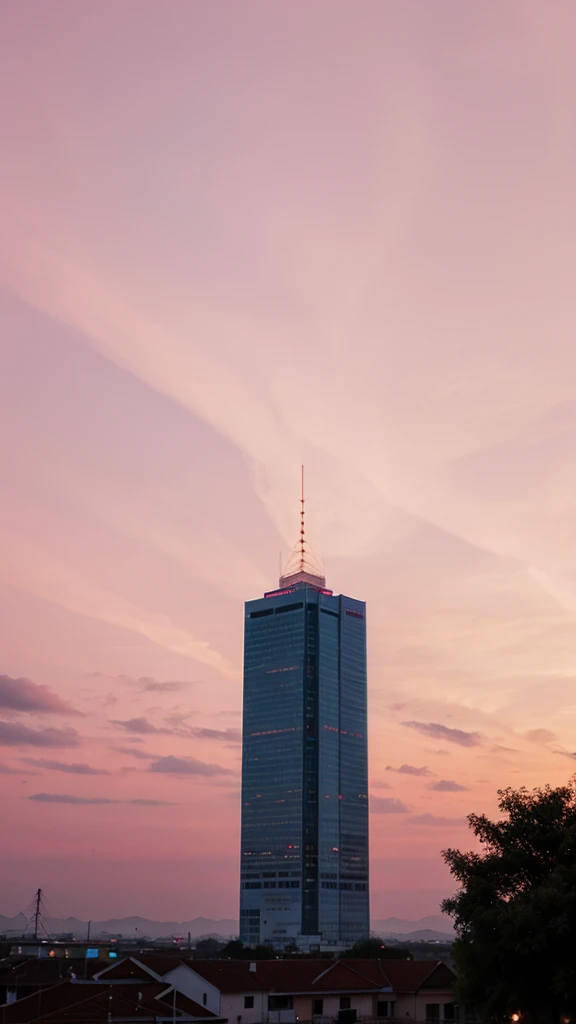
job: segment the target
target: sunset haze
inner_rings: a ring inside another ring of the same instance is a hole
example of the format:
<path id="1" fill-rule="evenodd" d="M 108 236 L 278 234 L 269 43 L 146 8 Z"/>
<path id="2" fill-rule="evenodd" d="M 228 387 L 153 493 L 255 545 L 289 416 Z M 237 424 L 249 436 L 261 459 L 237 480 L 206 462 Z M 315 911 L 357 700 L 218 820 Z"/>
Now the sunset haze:
<path id="1" fill-rule="evenodd" d="M 2 806 L 0 913 L 15 916 L 41 886 L 61 915 L 100 919 L 135 914 L 163 920 L 238 917 L 243 605 L 277 586 L 279 568 L 299 535 L 300 464 L 307 466 L 307 534 L 323 562 L 328 588 L 367 603 L 371 917 L 429 915 L 454 888 L 439 851 L 470 844 L 466 814 L 497 811 L 497 788 L 565 783 L 576 767 L 576 359 L 573 267 L 576 256 L 576 9 L 570 0 L 428 0 L 328 0 L 222 3 L 205 0 L 4 0 L 0 14 L 0 106 L 2 119 L 0 285 L 0 465 L 0 790 Z"/>

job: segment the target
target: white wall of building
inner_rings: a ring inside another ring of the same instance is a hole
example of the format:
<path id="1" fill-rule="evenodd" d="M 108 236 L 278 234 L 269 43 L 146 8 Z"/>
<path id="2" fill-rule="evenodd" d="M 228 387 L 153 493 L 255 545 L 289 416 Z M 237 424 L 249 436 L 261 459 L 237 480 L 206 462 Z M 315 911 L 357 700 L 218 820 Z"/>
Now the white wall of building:
<path id="1" fill-rule="evenodd" d="M 453 1004 L 455 995 L 449 990 L 440 990 L 410 994 L 401 994 L 396 997 L 395 1017 L 422 1021 L 426 1021 L 426 1005 L 439 1005 L 439 1019 L 444 1021 L 444 1014 L 443 1009 L 445 1004 Z"/>
<path id="2" fill-rule="evenodd" d="M 225 1016 L 230 1024 L 255 1024 L 259 1022 L 268 1020 L 268 992 L 260 992 L 238 993 L 221 993 L 221 1016 Z M 252 998 L 254 1004 L 252 1008 L 245 1007 L 245 997 Z"/>
<path id="3" fill-rule="evenodd" d="M 211 1011 L 219 1016 L 223 1015 L 220 1008 L 221 996 L 219 989 L 212 985 L 189 967 L 184 964 L 180 964 L 163 976 L 163 981 L 174 986 L 178 991 L 192 999 L 200 1005 L 205 1006 Z"/>
<path id="4" fill-rule="evenodd" d="M 336 1018 L 340 1009 L 340 994 L 326 994 L 319 992 L 314 995 L 303 995 L 294 997 L 294 1006 L 296 1018 L 303 1021 L 313 1020 L 314 1003 L 321 998 L 323 1002 L 321 1017 Z M 373 994 L 350 994 L 350 1009 L 356 1009 L 358 1017 L 371 1017 L 373 1013 Z"/>
<path id="5" fill-rule="evenodd" d="M 229 1024 L 259 1024 L 264 1021 L 273 1024 L 287 1024 L 291 1021 L 309 1021 L 313 1019 L 314 1000 L 323 999 L 322 1018 L 336 1018 L 340 1007 L 340 995 L 320 992 L 313 995 L 295 995 L 293 999 L 293 1010 L 268 1011 L 268 991 L 222 993 L 187 965 L 180 964 L 162 977 L 165 982 L 219 1016 L 227 1018 Z M 381 994 L 359 993 L 350 995 L 350 1008 L 356 1009 L 358 1017 L 376 1017 L 378 1001 L 395 1001 L 394 1018 L 416 1021 L 426 1021 L 426 1005 L 439 1005 L 439 1021 L 444 1021 L 444 1005 L 454 1003 L 454 996 L 450 989 L 426 992 L 398 994 L 387 992 Z M 253 1002 L 253 1006 L 245 1006 L 246 998 Z"/>

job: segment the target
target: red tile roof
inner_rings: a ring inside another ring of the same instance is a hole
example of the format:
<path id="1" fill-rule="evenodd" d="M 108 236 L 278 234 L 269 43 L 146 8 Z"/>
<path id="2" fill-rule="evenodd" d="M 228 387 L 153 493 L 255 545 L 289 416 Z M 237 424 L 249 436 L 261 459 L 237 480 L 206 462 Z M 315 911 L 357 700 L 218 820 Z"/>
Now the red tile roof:
<path id="1" fill-rule="evenodd" d="M 386 975 L 374 969 L 370 975 L 363 971 L 357 963 L 352 960 L 341 960 L 326 966 L 324 970 L 317 971 L 320 963 L 316 963 L 317 974 L 312 983 L 312 990 L 327 992 L 381 990 L 390 987 Z M 378 961 L 372 962 L 377 965 Z"/>
<path id="2" fill-rule="evenodd" d="M 73 959 L 57 958 L 45 959 L 36 957 L 10 957 L 0 960 L 0 985 L 23 987 L 27 986 L 44 987 L 57 984 L 61 981 L 68 980 L 73 972 L 91 978 L 96 971 L 103 969 L 103 964 L 93 960 L 82 961 Z"/>
<path id="3" fill-rule="evenodd" d="M 162 977 L 183 963 L 182 957 L 156 956 L 134 956 L 134 959 L 145 966 L 149 970 Z"/>
<path id="4" fill-rule="evenodd" d="M 356 964 L 358 970 L 367 977 L 371 977 L 376 980 L 379 972 L 384 974 L 395 992 L 416 992 L 425 987 L 430 976 L 441 966 L 448 972 L 447 983 L 448 988 L 448 979 L 454 980 L 455 976 L 453 971 L 440 961 L 402 961 L 395 959 L 372 961 L 346 961 L 347 964 Z"/>
<path id="5" fill-rule="evenodd" d="M 149 982 L 154 979 L 151 973 L 160 978 L 182 963 L 181 958 L 169 957 L 135 955 L 116 962 L 101 969 L 96 976 L 97 980 L 108 981 L 115 981 L 123 979 L 131 979 L 140 978 Z"/>
<path id="6" fill-rule="evenodd" d="M 134 956 L 102 970 L 98 976 L 101 981 L 141 978 L 145 982 L 165 975 L 179 965 L 185 965 L 223 993 L 273 992 L 278 993 L 328 993 L 379 992 L 391 990 L 395 993 L 414 992 L 424 988 L 449 988 L 455 976 L 450 968 L 438 961 L 415 961 L 374 959 L 316 960 L 269 960 L 255 962 L 256 970 L 250 971 L 250 961 L 218 960 L 180 960 L 174 957 Z"/>
<path id="7" fill-rule="evenodd" d="M 263 965 L 271 963 L 267 961 L 259 961 L 257 965 L 257 971 L 253 973 L 249 971 L 249 961 L 219 960 L 190 960 L 185 962 L 189 968 L 197 973 L 221 992 L 232 993 L 239 993 L 255 991 L 266 991 L 272 987 L 263 971 Z"/>
<path id="8" fill-rule="evenodd" d="M 231 993 L 242 993 L 254 991 L 273 991 L 278 993 L 351 992 L 380 991 L 391 988 L 395 992 L 412 992 L 424 987 L 427 979 L 437 967 L 441 961 L 365 960 L 348 959 L 339 961 L 317 960 L 269 960 L 256 962 L 256 971 L 250 971 L 250 963 L 246 961 L 213 960 L 205 961 L 186 961 L 187 965 L 222 992 Z"/>
<path id="9" fill-rule="evenodd" d="M 15 1002 L 0 1007 L 0 1024 L 40 1024 L 78 1024 L 112 1020 L 119 1017 L 123 1020 L 152 1020 L 159 1016 L 172 1016 L 174 996 L 172 987 L 161 983 L 125 984 L 81 983 L 65 982 Z M 190 1017 L 218 1021 L 219 1017 L 180 993 L 176 993 L 176 1019 L 182 1021 Z"/>

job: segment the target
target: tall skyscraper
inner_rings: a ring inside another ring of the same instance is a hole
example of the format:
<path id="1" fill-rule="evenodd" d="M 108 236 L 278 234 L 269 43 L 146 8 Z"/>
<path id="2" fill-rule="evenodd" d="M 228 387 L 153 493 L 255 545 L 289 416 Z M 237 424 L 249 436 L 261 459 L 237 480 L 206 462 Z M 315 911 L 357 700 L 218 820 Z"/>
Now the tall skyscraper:
<path id="1" fill-rule="evenodd" d="M 304 529 L 304 499 L 302 494 L 301 535 L 280 578 L 279 588 L 245 604 L 242 778 L 240 937 L 245 944 L 269 943 L 280 948 L 293 940 L 303 949 L 327 945 L 347 945 L 369 935 L 366 630 L 364 602 L 335 594 L 327 588 L 321 567 L 306 543 Z"/>

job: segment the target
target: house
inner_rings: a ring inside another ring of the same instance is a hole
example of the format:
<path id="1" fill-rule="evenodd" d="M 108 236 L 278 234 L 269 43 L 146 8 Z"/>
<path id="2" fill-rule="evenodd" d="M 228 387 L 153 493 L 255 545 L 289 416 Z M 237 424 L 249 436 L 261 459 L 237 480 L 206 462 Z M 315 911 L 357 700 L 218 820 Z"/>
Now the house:
<path id="1" fill-rule="evenodd" d="M 453 998 L 454 971 L 440 961 L 366 960 L 269 960 L 256 962 L 224 960 L 176 960 L 172 957 L 134 956 L 102 970 L 95 977 L 101 980 L 134 981 L 148 979 L 170 985 L 199 1005 L 230 1024 L 278 1024 L 336 1018 L 341 1010 L 353 1010 L 358 1018 L 442 1022 L 455 1020 L 457 1013 Z"/>
<path id="2" fill-rule="evenodd" d="M 137 1022 L 148 1024 L 163 1022 L 197 1022 L 201 1024 L 226 1024 L 221 1019 L 171 986 L 161 982 L 155 982 L 148 975 L 145 980 L 140 979 L 124 982 L 66 981 L 0 1007 L 0 1024 L 89 1024 L 109 1024 Z"/>
<path id="3" fill-rule="evenodd" d="M 417 961 L 391 960 L 381 962 L 395 994 L 394 1004 L 391 1015 L 399 1019 L 434 1022 L 455 1021 L 458 1017 L 458 1008 L 454 1001 L 453 987 L 456 979 L 455 972 L 446 964 L 440 961 Z"/>

